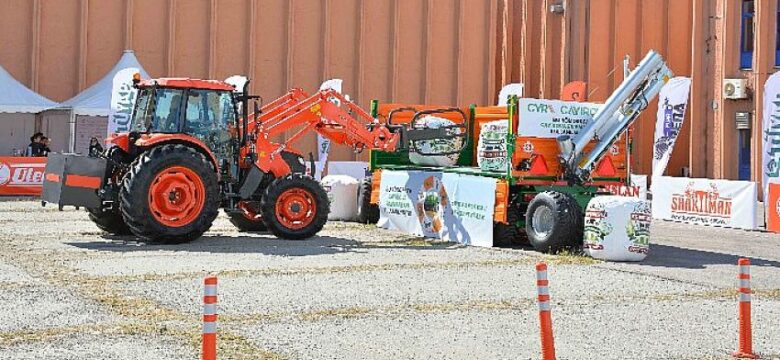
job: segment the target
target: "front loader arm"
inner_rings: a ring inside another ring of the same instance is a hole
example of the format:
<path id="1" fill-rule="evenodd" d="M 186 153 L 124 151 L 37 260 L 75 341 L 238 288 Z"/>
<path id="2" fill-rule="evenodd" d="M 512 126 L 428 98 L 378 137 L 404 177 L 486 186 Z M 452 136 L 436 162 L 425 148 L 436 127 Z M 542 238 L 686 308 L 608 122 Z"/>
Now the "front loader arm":
<path id="1" fill-rule="evenodd" d="M 391 131 L 386 125 L 381 124 L 361 108 L 334 90 L 328 88 L 297 102 L 291 97 L 278 103 L 273 109 L 260 115 L 256 124 L 255 134 L 258 157 L 257 165 L 265 172 L 272 172 L 276 177 L 286 175 L 290 170 L 279 155 L 286 149 L 291 149 L 293 144 L 305 135 L 313 131 L 336 143 L 353 147 L 359 150 L 370 149 L 385 151 L 395 151 L 399 145 L 400 133 Z M 271 139 L 289 132 L 294 131 L 292 135 L 286 138 L 283 144 L 274 143 Z"/>

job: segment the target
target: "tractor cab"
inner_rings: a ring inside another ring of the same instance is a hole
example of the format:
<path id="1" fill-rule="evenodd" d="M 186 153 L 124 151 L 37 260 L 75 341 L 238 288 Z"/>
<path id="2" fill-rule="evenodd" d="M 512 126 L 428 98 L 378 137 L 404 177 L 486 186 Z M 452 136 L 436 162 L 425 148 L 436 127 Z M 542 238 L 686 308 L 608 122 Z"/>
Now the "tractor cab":
<path id="1" fill-rule="evenodd" d="M 239 119 L 238 108 L 233 86 L 221 81 L 167 78 L 151 80 L 133 80 L 138 90 L 138 95 L 130 126 L 130 133 L 142 138 L 164 137 L 170 139 L 172 135 L 182 141 L 199 142 L 213 154 L 222 174 L 235 178 L 237 169 L 230 165 L 236 162 L 240 140 L 237 121 Z"/>

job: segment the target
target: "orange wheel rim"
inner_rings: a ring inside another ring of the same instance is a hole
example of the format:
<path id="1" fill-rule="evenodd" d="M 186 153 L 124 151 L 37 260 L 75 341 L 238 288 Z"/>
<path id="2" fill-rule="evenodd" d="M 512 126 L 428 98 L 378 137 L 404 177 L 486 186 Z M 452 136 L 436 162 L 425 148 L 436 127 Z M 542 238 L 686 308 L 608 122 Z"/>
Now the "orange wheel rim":
<path id="1" fill-rule="evenodd" d="M 295 188 L 284 191 L 279 197 L 275 207 L 276 217 L 279 222 L 287 228 L 296 230 L 304 228 L 312 223 L 316 215 L 316 201 L 310 192 L 302 189 Z"/>
<path id="2" fill-rule="evenodd" d="M 173 227 L 183 227 L 194 221 L 201 212 L 205 204 L 206 191 L 203 181 L 199 175 L 191 169 L 180 166 L 171 166 L 159 172 L 152 182 L 149 191 L 149 207 L 155 220 L 166 226 Z"/>

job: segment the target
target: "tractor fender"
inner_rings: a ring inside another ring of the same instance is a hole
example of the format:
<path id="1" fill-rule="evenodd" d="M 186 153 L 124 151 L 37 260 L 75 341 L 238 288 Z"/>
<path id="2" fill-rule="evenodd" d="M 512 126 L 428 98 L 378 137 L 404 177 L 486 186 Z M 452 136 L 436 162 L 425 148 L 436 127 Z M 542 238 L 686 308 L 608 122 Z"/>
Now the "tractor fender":
<path id="1" fill-rule="evenodd" d="M 219 174 L 219 165 L 216 158 L 205 143 L 198 139 L 192 136 L 183 134 L 168 134 L 159 133 L 155 134 L 142 134 L 135 142 L 135 146 L 146 149 L 164 144 L 181 144 L 189 146 L 206 156 L 210 161 L 214 167 L 215 171 Z"/>

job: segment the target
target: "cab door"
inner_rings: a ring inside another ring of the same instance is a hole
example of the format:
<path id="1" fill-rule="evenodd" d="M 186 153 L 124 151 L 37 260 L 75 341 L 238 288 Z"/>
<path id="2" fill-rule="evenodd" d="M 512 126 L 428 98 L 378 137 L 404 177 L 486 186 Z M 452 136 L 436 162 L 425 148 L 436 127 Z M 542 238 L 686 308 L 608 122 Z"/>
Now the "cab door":
<path id="1" fill-rule="evenodd" d="M 236 156 L 238 144 L 237 139 L 232 136 L 229 129 L 236 129 L 236 114 L 231 93 L 227 91 L 221 91 L 198 89 L 190 89 L 188 93 L 185 113 L 184 132 L 204 142 L 211 150 L 220 165 L 220 171 L 223 176 L 237 177 Z"/>

